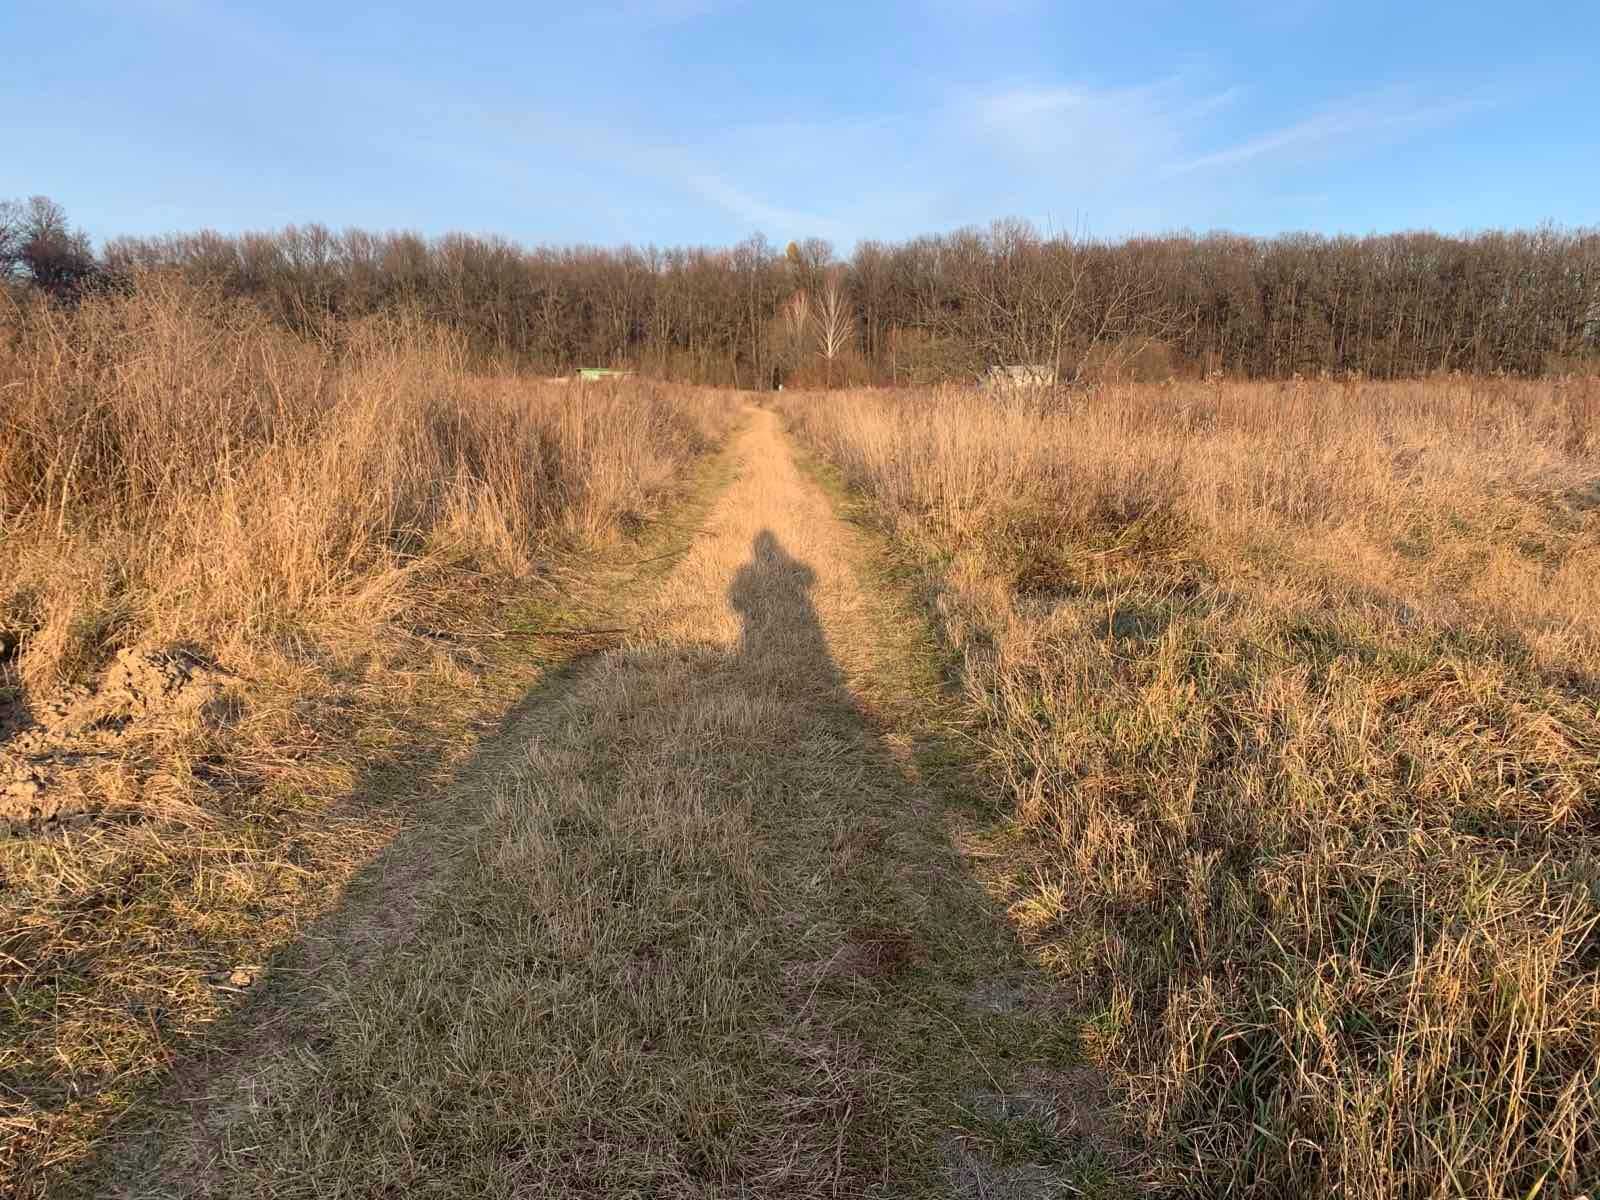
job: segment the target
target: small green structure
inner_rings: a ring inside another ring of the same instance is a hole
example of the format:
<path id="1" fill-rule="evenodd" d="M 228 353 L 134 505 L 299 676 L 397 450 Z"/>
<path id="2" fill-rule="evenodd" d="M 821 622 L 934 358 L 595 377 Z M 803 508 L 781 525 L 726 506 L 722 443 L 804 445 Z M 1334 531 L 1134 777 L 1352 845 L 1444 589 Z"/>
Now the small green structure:
<path id="1" fill-rule="evenodd" d="M 579 367 L 576 373 L 578 381 L 586 383 L 595 382 L 607 379 L 629 377 L 634 373 L 630 370 L 624 369 L 597 367 Z"/>

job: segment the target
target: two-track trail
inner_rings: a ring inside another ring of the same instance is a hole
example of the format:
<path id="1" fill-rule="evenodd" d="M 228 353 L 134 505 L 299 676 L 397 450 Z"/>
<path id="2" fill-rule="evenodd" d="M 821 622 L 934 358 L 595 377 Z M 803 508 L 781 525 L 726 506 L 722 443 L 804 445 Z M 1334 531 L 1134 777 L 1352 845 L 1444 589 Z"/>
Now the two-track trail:
<path id="1" fill-rule="evenodd" d="M 282 1196 L 1036 1196 L 1108 1193 L 1089 1071 L 1078 1064 L 1077 1027 L 1044 986 L 956 846 L 959 823 L 978 819 L 929 774 L 937 752 L 922 716 L 936 687 L 924 622 L 869 571 L 867 537 L 838 518 L 822 488 L 801 473 L 774 414 L 755 410 L 734 451 L 738 468 L 685 557 L 633 613 L 626 642 L 590 658 L 518 725 L 518 761 L 467 780 L 445 809 L 476 815 L 412 928 L 358 974 L 334 972 L 305 1035 L 253 1062 L 206 1118 L 207 1137 L 167 1151 L 165 1169 L 131 1191 Z"/>

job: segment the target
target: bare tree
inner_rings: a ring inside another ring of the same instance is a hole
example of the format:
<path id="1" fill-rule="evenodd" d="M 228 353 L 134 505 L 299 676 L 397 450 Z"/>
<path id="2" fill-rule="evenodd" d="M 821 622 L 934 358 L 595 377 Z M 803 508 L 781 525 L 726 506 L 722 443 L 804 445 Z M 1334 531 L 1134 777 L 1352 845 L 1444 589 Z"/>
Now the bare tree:
<path id="1" fill-rule="evenodd" d="M 854 291 L 863 320 L 863 354 L 868 361 L 876 363 L 884 357 L 886 335 L 884 311 L 892 301 L 891 249 L 876 241 L 866 241 L 858 244 L 849 266 Z"/>
<path id="2" fill-rule="evenodd" d="M 827 364 L 827 386 L 831 388 L 834 362 L 853 344 L 855 333 L 855 319 L 848 295 L 843 285 L 842 272 L 834 270 L 825 277 L 812 317 L 818 341 L 818 352 Z"/>
<path id="3" fill-rule="evenodd" d="M 847 266 L 818 238 L 779 251 L 757 238 L 733 251 L 522 248 L 497 238 L 333 233 L 314 227 L 244 235 L 203 234 L 114 240 L 97 257 L 54 204 L 24 201 L 0 204 L 0 279 L 68 298 L 91 286 L 101 270 L 125 277 L 159 267 L 258 302 L 286 324 L 302 324 L 306 314 L 355 316 L 396 306 L 416 307 L 464 332 L 474 353 L 541 363 L 551 372 L 576 364 L 627 361 L 704 382 L 778 378 L 821 356 L 833 381 L 835 359 L 859 357 L 884 379 L 948 380 L 999 364 L 1042 366 L 1062 381 L 1216 368 L 1257 376 L 1325 371 L 1400 376 L 1453 368 L 1524 373 L 1589 367 L 1600 348 L 1600 229 L 1489 232 L 1464 238 L 1412 233 L 1364 237 L 1189 235 L 1107 242 L 1038 232 L 1020 220 L 858 249 Z"/>
<path id="4" fill-rule="evenodd" d="M 808 355 L 812 331 L 810 294 L 802 289 L 796 289 L 778 306 L 776 318 L 772 323 L 771 339 L 777 368 L 773 376 L 774 385 L 798 368 Z"/>
<path id="5" fill-rule="evenodd" d="M 829 266 L 834 260 L 834 252 L 831 243 L 824 239 L 813 237 L 797 242 L 791 241 L 785 249 L 785 259 L 794 278 L 795 286 L 808 292 L 815 293 L 820 291 Z"/>
<path id="6" fill-rule="evenodd" d="M 21 269 L 33 283 L 46 292 L 57 295 L 73 295 L 99 270 L 87 235 L 70 227 L 63 209 L 48 197 L 34 196 L 25 205 L 13 202 L 0 205 L 0 275 L 10 276 Z"/>
<path id="7" fill-rule="evenodd" d="M 0 281 L 16 273 L 21 264 L 27 223 L 25 210 L 18 201 L 0 201 Z"/>

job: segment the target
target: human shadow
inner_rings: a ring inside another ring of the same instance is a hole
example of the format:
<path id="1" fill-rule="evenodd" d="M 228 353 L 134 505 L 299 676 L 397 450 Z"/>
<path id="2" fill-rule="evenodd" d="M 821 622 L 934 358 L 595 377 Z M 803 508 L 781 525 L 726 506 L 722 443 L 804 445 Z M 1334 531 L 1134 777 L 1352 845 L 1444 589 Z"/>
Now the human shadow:
<path id="1" fill-rule="evenodd" d="M 299 1046 L 320 1055 L 339 1032 L 319 998 L 318 980 L 372 973 L 424 931 L 425 909 L 451 885 L 452 858 L 479 828 L 492 845 L 485 781 L 512 766 L 518 738 L 539 737 L 544 714 L 582 712 L 603 699 L 612 704 L 610 742 L 551 742 L 552 754 L 586 744 L 595 756 L 582 765 L 599 812 L 575 800 L 551 819 L 546 837 L 570 840 L 573 861 L 605 830 L 586 898 L 620 888 L 607 939 L 636 939 L 612 964 L 600 953 L 584 963 L 585 1000 L 643 1049 L 626 1066 L 644 1079 L 698 1076 L 713 1049 L 782 1082 L 770 1101 L 752 1091 L 749 1110 L 703 1145 L 692 1134 L 665 1138 L 646 1165 L 713 1188 L 738 1182 L 741 1157 L 781 1141 L 837 1194 L 864 1194 L 888 1181 L 981 1171 L 985 1145 L 1014 1137 L 973 1107 L 1011 1104 L 999 1056 L 1041 1058 L 1062 1039 L 1056 1019 L 1030 999 L 1045 995 L 995 906 L 964 867 L 943 817 L 950 805 L 917 769 L 918 749 L 896 739 L 838 662 L 818 604 L 818 573 L 763 528 L 725 592 L 741 626 L 734 646 L 690 639 L 601 645 L 528 691 L 453 778 L 415 801 L 416 822 L 352 877 L 334 910 L 273 958 L 268 982 L 211 1041 L 210 1054 L 175 1069 L 176 1095 L 204 1097 L 179 1124 L 220 1150 L 244 1108 L 230 1090 L 241 1065 L 268 1092 L 277 1085 L 258 1066 Z M 643 761 L 655 772 L 665 811 L 685 815 L 683 827 L 658 831 L 604 811 L 626 805 L 627 772 Z M 663 970 L 662 959 L 692 953 L 711 963 L 726 952 L 729 965 L 704 983 Z M 461 1169 L 471 1139 L 438 1130 L 439 1178 Z M 143 1145 L 120 1144 L 134 1168 L 159 1166 L 166 1130 L 148 1129 Z M 408 766 L 400 761 L 364 780 L 365 802 L 380 803 Z M 665 977 L 686 990 L 684 1001 L 649 1009 L 638 998 Z M 584 1117 L 598 1127 L 632 1102 L 621 1090 Z M 979 1053 L 992 1092 L 971 1098 L 971 1062 Z M 725 1011 L 696 1001 L 722 995 L 720 979 L 743 998 Z M 537 1063 L 549 1045 L 528 1043 L 516 1060 Z M 664 704 L 684 710 L 680 725 L 657 719 Z M 668 731 L 678 727 L 693 737 L 679 747 Z M 530 971 L 528 990 L 554 985 Z M 517 1138 L 542 1136 L 530 1124 Z"/>
<path id="2" fill-rule="evenodd" d="M 750 560 L 736 572 L 728 591 L 729 602 L 741 618 L 741 632 L 737 649 L 740 666 L 762 680 L 778 679 L 791 688 L 805 688 L 812 694 L 808 699 L 828 699 L 845 704 L 850 698 L 842 692 L 844 679 L 836 663 L 811 596 L 818 578 L 807 564 L 789 555 L 771 530 L 762 530 L 753 541 Z"/>
<path id="3" fill-rule="evenodd" d="M 607 630 L 604 635 L 557 642 L 554 652 L 533 634 L 512 634 L 506 647 L 530 654 L 540 667 L 538 680 L 478 723 L 476 745 L 450 769 L 440 770 L 438 734 L 421 714 L 405 715 L 394 749 L 370 757 L 351 788 L 310 821 L 317 830 L 399 823 L 400 829 L 372 847 L 340 886 L 337 898 L 268 955 L 251 986 L 238 993 L 226 1012 L 168 1042 L 166 1071 L 143 1082 L 138 1100 L 66 1179 L 86 1194 L 147 1195 L 152 1187 L 182 1186 L 177 1195 L 210 1195 L 219 1183 L 210 1174 L 172 1175 L 173 1164 L 186 1169 L 189 1159 L 168 1157 L 172 1148 L 186 1154 L 196 1147 L 214 1161 L 231 1121 L 248 1106 L 240 1096 L 260 1084 L 252 1076 L 283 1055 L 323 1044 L 329 984 L 347 985 L 373 971 L 420 930 L 430 909 L 446 892 L 475 833 L 487 821 L 496 781 L 519 759 L 530 719 L 563 703 L 589 664 L 615 648 L 620 640 Z"/>
<path id="4" fill-rule="evenodd" d="M 763 529 L 727 591 L 742 628 L 731 668 L 746 687 L 783 698 L 792 713 L 772 716 L 787 744 L 780 758 L 746 774 L 757 801 L 752 825 L 768 840 L 764 868 L 790 907 L 796 929 L 781 974 L 792 983 L 791 1007 L 827 1030 L 836 1051 L 830 1066 L 850 1086 L 865 1123 L 902 1140 L 908 1163 L 933 1141 L 940 1147 L 939 1171 L 964 1194 L 1048 1194 L 1074 1171 L 1060 1162 L 1015 1169 L 1001 1164 L 1011 1140 L 1031 1135 L 1043 1154 L 1097 1160 L 1110 1142 L 1098 1113 L 1110 1107 L 1099 1075 L 1081 1066 L 1080 1025 L 1007 924 L 997 903 L 979 882 L 951 832 L 985 826 L 993 817 L 970 747 L 936 724 L 887 715 L 912 689 L 882 676 L 926 669 L 936 689 L 944 686 L 936 663 L 913 664 L 907 648 L 928 634 L 909 613 L 904 626 L 857 627 L 846 671 L 830 641 L 815 595 L 819 580 L 811 566 L 790 554 L 772 530 Z M 880 1090 L 880 1067 L 919 1098 L 903 1107 Z M 849 1129 L 840 1138 L 864 1162 L 882 1149 L 859 1144 Z M 1014 1068 L 1028 1062 L 1025 1085 Z"/>

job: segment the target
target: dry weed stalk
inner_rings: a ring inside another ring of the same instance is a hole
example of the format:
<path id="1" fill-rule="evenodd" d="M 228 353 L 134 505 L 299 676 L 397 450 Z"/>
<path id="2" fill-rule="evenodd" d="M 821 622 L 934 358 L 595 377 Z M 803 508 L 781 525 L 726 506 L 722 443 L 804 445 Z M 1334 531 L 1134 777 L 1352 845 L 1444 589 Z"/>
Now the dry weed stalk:
<path id="1" fill-rule="evenodd" d="M 1600 1152 L 1600 894 L 1595 817 L 1600 791 L 1600 395 L 1596 383 L 1453 379 L 1426 382 L 1137 386 L 1006 402 L 959 392 L 783 398 L 790 420 L 867 495 L 886 530 L 929 571 L 944 637 L 964 662 L 963 689 L 1019 834 L 1007 900 L 1038 955 L 1093 996 L 1103 1055 L 1164 1152 L 1150 1170 L 1166 1187 L 1235 1195 L 1574 1195 L 1595 1185 Z"/>
<path id="2" fill-rule="evenodd" d="M 235 691 L 229 717 L 217 725 L 157 713 L 130 723 L 111 748 L 24 762 L 50 788 L 76 788 L 89 799 L 87 824 L 0 837 L 0 1176 L 42 1190 L 52 1168 L 79 1159 L 96 1136 L 235 1001 L 215 980 L 239 963 L 259 964 L 332 897 L 360 862 L 410 818 L 394 797 L 441 768 L 497 697 L 474 647 L 499 605 L 530 590 L 543 567 L 651 517 L 691 461 L 731 427 L 737 402 L 727 395 L 635 383 L 575 390 L 468 372 L 460 339 L 411 316 L 325 324 L 310 339 L 288 335 L 251 307 L 150 277 L 131 293 L 6 314 L 0 344 L 0 754 L 65 684 L 88 685 L 118 649 L 187 647 L 223 665 Z M 318 820 L 332 800 L 366 785 L 378 801 L 325 827 Z M 403 761 L 410 780 L 378 784 Z"/>

